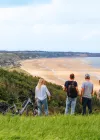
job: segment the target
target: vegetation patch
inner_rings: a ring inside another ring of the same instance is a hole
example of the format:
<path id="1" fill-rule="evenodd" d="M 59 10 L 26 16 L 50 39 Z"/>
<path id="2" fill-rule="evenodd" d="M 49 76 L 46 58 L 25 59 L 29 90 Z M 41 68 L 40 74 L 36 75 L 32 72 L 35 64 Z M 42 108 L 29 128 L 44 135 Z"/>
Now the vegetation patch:
<path id="1" fill-rule="evenodd" d="M 34 104 L 35 88 L 36 87 L 39 77 L 34 77 L 26 73 L 24 73 L 20 71 L 19 72 L 14 70 L 15 71 L 10 71 L 2 69 L 0 69 L 0 100 L 7 103 L 11 105 L 14 103 L 20 108 L 25 99 L 29 98 L 28 97 L 32 98 Z M 51 94 L 51 99 L 48 104 L 49 104 L 49 108 L 50 114 L 60 114 L 58 113 L 64 114 L 65 108 L 66 94 L 63 90 L 61 86 L 47 82 L 47 86 Z M 100 111 L 100 103 L 99 99 L 95 96 L 94 95 L 92 103 L 93 105 L 93 112 L 95 113 L 99 113 Z M 76 113 L 80 114 L 82 111 L 82 106 L 80 101 L 80 97 L 78 97 L 76 109 Z M 32 97 L 30 93 L 30 89 L 32 91 L 34 96 Z"/>

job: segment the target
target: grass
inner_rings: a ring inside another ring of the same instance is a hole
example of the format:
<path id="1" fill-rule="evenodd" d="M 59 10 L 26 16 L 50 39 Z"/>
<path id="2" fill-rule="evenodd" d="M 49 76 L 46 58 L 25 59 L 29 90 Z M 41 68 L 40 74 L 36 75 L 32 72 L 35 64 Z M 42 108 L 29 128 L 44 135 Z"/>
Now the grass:
<path id="1" fill-rule="evenodd" d="M 100 115 L 82 116 L 70 116 L 57 115 L 59 116 L 40 117 L 35 117 L 13 116 L 15 117 L 7 116 L 0 116 L 0 140 L 100 140 Z"/>

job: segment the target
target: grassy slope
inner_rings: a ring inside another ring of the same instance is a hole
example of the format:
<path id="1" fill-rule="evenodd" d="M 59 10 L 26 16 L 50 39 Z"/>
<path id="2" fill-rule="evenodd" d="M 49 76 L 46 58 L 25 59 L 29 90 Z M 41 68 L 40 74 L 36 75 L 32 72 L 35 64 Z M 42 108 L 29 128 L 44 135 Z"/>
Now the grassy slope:
<path id="1" fill-rule="evenodd" d="M 38 81 L 38 77 L 33 77 L 30 75 L 20 70 L 14 71 L 17 69 L 11 69 L 7 70 L 3 69 L 0 69 L 0 100 L 2 100 L 10 104 L 14 103 L 13 102 L 18 105 L 20 109 L 21 105 L 26 98 L 29 97 L 33 100 L 34 99 L 29 92 L 29 90 L 32 90 L 34 96 L 35 88 L 36 86 Z M 50 100 L 49 103 L 49 107 L 50 113 L 63 113 L 65 108 L 66 93 L 63 91 L 61 86 L 50 83 L 47 82 L 47 86 L 52 96 L 51 102 Z"/>
<path id="2" fill-rule="evenodd" d="M 0 140 L 19 140 L 17 139 L 24 140 L 99 140 L 100 138 L 100 116 L 98 115 L 93 115 L 89 116 L 58 116 L 40 117 L 23 117 L 15 116 L 17 117 L 5 116 L 0 116 Z"/>

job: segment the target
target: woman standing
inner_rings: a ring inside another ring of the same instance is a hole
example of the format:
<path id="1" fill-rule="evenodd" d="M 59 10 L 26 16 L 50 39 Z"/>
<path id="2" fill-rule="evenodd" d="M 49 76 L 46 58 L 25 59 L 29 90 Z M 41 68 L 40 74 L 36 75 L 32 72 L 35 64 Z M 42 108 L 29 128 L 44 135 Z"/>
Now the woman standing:
<path id="1" fill-rule="evenodd" d="M 51 97 L 50 93 L 47 88 L 45 84 L 45 80 L 41 78 L 40 80 L 39 78 L 39 81 L 35 89 L 35 98 L 37 102 L 38 108 L 38 115 L 40 116 L 42 113 L 42 105 L 44 105 L 44 109 L 45 115 L 48 115 L 48 107 L 47 96 L 47 94 L 50 100 L 50 95 Z"/>

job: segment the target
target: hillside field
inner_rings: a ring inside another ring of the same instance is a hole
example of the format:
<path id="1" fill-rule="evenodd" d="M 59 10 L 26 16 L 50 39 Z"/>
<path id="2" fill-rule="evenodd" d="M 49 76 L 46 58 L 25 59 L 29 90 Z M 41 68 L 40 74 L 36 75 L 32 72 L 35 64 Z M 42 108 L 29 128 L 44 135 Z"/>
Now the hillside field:
<path id="1" fill-rule="evenodd" d="M 2 116 L 1 114 L 0 119 L 0 140 L 100 140 L 100 115 L 82 116 L 81 115 L 77 116 L 66 116 L 60 115 L 56 116 L 40 117 L 26 117 L 22 116 L 22 117 L 17 116 L 11 117 L 13 116 Z"/>

